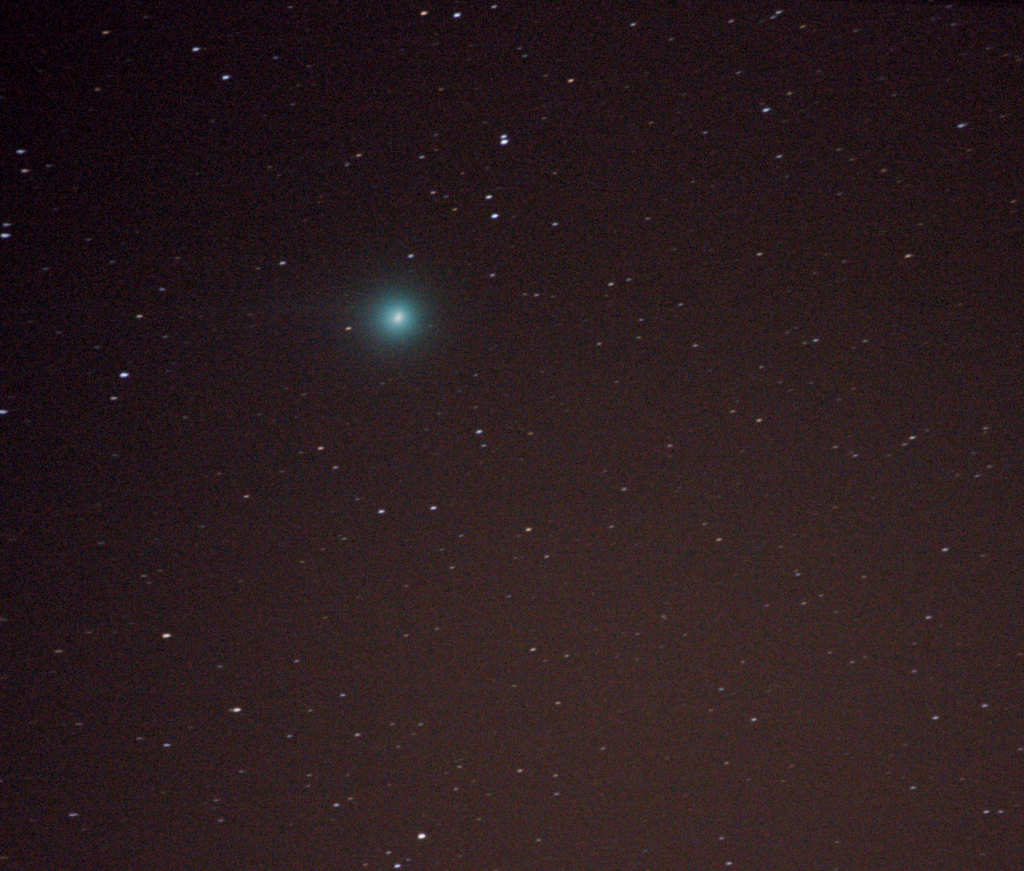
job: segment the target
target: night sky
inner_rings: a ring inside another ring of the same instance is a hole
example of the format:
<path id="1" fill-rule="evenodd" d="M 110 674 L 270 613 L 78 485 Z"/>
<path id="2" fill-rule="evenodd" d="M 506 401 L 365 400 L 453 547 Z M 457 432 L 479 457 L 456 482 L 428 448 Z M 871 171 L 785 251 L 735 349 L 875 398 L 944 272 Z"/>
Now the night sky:
<path id="1" fill-rule="evenodd" d="M 685 3 L 495 4 L 197 3 L 126 2 L 107 12 L 18 2 L 5 5 L 0 176 L 2 539 L 0 632 L 0 869 L 566 871 L 1014 869 L 1024 868 L 1024 256 L 1024 12 L 1002 5 Z"/>

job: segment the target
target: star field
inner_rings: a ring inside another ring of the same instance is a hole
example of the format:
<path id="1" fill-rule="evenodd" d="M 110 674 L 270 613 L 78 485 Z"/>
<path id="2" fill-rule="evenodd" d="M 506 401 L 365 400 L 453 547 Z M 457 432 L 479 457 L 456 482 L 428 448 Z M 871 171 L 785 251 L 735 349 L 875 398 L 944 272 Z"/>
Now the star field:
<path id="1" fill-rule="evenodd" d="M 4 40 L 11 73 L 0 97 L 10 132 L 2 159 L 0 429 L 4 459 L 0 794 L 0 868 L 676 871 L 680 869 L 1015 870 L 1024 866 L 1024 491 L 1022 402 L 1020 12 L 994 4 L 651 4 L 635 15 L 612 4 L 392 5 L 387 11 L 313 2 L 191 12 L 168 5 L 88 12 L 15 4 Z"/>

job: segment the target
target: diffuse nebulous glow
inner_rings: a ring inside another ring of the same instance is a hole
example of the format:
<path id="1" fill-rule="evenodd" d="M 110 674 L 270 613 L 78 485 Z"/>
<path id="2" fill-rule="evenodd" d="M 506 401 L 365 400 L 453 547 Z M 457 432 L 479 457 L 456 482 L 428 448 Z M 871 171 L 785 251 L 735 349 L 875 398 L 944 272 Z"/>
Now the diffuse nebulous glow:
<path id="1" fill-rule="evenodd" d="M 371 325 L 374 333 L 389 342 L 406 342 L 421 334 L 425 325 L 425 306 L 410 295 L 394 295 L 383 299 L 374 306 Z"/>

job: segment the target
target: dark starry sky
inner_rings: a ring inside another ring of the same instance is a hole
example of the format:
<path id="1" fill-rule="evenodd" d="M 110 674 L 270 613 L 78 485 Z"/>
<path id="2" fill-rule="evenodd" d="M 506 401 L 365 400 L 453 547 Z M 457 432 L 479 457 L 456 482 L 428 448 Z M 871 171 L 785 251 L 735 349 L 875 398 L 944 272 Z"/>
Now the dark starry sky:
<path id="1" fill-rule="evenodd" d="M 1018 869 L 1024 866 L 1024 690 L 1021 172 L 1024 15 L 1007 5 L 650 3 L 636 15 L 615 4 L 375 5 L 369 13 L 347 3 L 121 4 L 106 13 L 19 2 L 5 6 L 2 189 L 2 604 L 0 608 L 0 869 L 423 869 L 427 871 L 679 871 L 683 869 Z"/>

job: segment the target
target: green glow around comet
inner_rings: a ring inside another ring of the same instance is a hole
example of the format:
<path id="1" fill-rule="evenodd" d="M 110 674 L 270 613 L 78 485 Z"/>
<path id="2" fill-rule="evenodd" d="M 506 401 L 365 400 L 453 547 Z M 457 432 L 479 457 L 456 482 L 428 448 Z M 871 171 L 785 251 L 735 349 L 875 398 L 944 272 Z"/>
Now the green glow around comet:
<path id="1" fill-rule="evenodd" d="M 381 338 L 390 342 L 405 342 L 411 340 L 421 330 L 423 317 L 420 306 L 408 298 L 396 298 L 392 297 L 380 302 L 376 308 L 376 314 L 374 318 L 376 329 Z"/>

